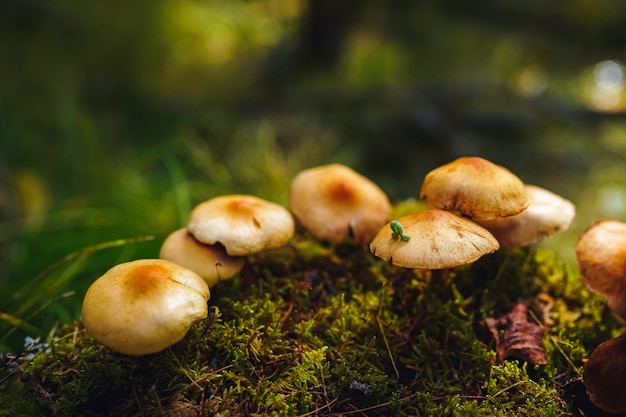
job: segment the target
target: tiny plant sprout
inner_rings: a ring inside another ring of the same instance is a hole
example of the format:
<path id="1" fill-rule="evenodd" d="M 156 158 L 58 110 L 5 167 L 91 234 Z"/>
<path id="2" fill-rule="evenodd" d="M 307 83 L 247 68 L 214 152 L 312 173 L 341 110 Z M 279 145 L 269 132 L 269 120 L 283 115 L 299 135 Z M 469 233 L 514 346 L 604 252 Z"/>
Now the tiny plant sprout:
<path id="1" fill-rule="evenodd" d="M 399 238 L 403 240 L 404 241 L 408 241 L 410 240 L 410 236 L 408 234 L 404 233 L 402 226 L 397 220 L 392 220 L 390 223 L 390 227 L 392 231 L 392 237 L 395 238 Z"/>
<path id="2" fill-rule="evenodd" d="M 208 313 L 207 301 L 211 297 L 207 283 L 196 273 L 173 262 L 159 259 L 143 259 L 120 264 L 110 269 L 90 286 L 84 298 L 82 308 L 82 320 L 87 333 L 98 342 L 116 352 L 132 355 L 143 355 L 158 352 L 181 340 L 195 321 L 207 317 Z"/>

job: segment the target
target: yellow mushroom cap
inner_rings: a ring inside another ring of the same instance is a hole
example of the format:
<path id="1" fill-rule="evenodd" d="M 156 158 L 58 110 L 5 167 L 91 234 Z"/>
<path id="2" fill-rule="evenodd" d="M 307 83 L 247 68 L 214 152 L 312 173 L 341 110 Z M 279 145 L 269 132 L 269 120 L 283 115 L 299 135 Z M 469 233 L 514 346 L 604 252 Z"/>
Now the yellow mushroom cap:
<path id="1" fill-rule="evenodd" d="M 581 280 L 589 290 L 603 297 L 612 311 L 626 319 L 626 223 L 614 220 L 601 220 L 590 225 L 579 238 L 576 244 L 575 252 Z"/>
<path id="2" fill-rule="evenodd" d="M 181 340 L 195 321 L 207 317 L 208 311 L 207 301 L 211 297 L 207 283 L 193 271 L 166 260 L 152 259 L 145 259 L 122 263 L 110 269 L 90 286 L 84 298 L 82 308 L 82 320 L 86 330 L 95 340 L 117 352 L 132 355 L 142 355 L 158 352 Z"/>
<path id="3" fill-rule="evenodd" d="M 290 188 L 289 207 L 300 224 L 316 238 L 335 243 L 343 243 L 352 240 L 358 244 L 369 243 L 378 230 L 389 220 L 391 206 L 387 196 L 375 183 L 347 166 L 340 164 L 330 164 L 303 170 L 293 178 Z"/>
<path id="4" fill-rule="evenodd" d="M 181 228 L 171 233 L 164 241 L 160 249 L 159 258 L 168 260 L 190 269 L 199 274 L 207 283 L 211 287 L 218 283 L 219 281 L 231 278 L 242 270 L 245 262 L 245 257 L 229 256 L 222 245 L 210 245 L 199 242 L 189 232 L 186 228 Z"/>
<path id="5" fill-rule="evenodd" d="M 626 333 L 614 338 L 606 341 L 597 346 L 595 350 L 591 353 L 583 369 L 583 382 L 590 400 L 594 404 L 599 408 L 607 412 L 621 415 L 626 414 L 626 395 L 624 395 L 626 383 Z"/>
<path id="6" fill-rule="evenodd" d="M 191 212 L 187 228 L 198 241 L 208 244 L 222 244 L 230 256 L 244 256 L 259 252 L 263 250 L 277 248 L 286 244 L 294 234 L 295 226 L 293 217 L 289 211 L 281 205 L 251 195 L 225 195 L 208 200 L 196 206 Z"/>
<path id="7" fill-rule="evenodd" d="M 448 211 L 437 209 L 429 209 L 402 217 L 397 220 L 401 225 L 404 233 L 411 238 L 407 241 L 393 237 L 389 223 L 381 229 L 370 244 L 370 251 L 375 255 L 400 267 L 416 269 L 432 270 L 450 268 L 474 262 L 484 255 L 494 252 L 500 248 L 497 240 L 485 229 L 471 220 L 458 216 Z"/>
<path id="8" fill-rule="evenodd" d="M 499 217 L 489 220 L 475 220 L 482 226 L 491 232 L 499 240 L 501 247 L 519 247 L 529 245 L 554 234 L 568 229 L 575 216 L 575 207 L 573 203 L 550 191 L 538 186 L 525 184 L 526 191 L 530 204 L 525 210 L 515 215 L 504 217 Z"/>
<path id="9" fill-rule="evenodd" d="M 485 220 L 512 215 L 519 213 L 528 207 L 529 203 L 523 182 L 506 168 L 479 157 L 463 157 L 432 170 L 425 176 L 420 193 L 420 197 L 425 200 L 428 206 L 434 208 L 457 211 L 473 219 Z"/>

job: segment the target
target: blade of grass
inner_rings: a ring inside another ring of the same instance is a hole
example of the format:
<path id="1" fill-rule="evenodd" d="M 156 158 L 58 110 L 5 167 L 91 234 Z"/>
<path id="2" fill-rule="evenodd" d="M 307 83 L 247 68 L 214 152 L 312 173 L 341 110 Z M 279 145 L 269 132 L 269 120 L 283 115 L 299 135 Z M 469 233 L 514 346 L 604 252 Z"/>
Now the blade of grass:
<path id="1" fill-rule="evenodd" d="M 87 256 L 97 251 L 109 248 L 135 243 L 149 241 L 154 239 L 154 236 L 149 235 L 132 238 L 127 238 L 114 240 L 91 245 L 73 252 L 60 259 L 46 268 L 22 287 L 22 288 L 14 293 L 11 298 L 13 300 L 18 300 L 31 290 L 46 277 L 59 268 L 75 259 Z"/>
<path id="2" fill-rule="evenodd" d="M 18 327 L 27 332 L 27 334 L 33 337 L 40 336 L 45 330 L 29 324 L 26 322 L 31 319 L 49 307 L 50 305 L 59 300 L 68 297 L 73 296 L 75 292 L 70 291 L 51 298 L 49 297 L 46 298 L 47 301 L 39 305 L 39 307 L 23 319 L 12 316 L 10 316 L 22 325 L 16 326 L 13 322 L 14 327 L 10 329 L 0 338 L 0 342 L 4 342 L 15 332 Z"/>
<path id="3" fill-rule="evenodd" d="M 59 290 L 64 287 L 67 282 L 75 275 L 86 260 L 89 254 L 86 253 L 73 260 L 60 276 L 47 285 L 43 286 L 41 290 L 36 292 L 34 296 L 22 299 L 20 304 L 17 309 L 13 312 L 15 315 L 22 316 L 34 306 L 38 306 L 35 312 L 41 311 L 43 306 L 49 305 L 55 298 Z M 28 320 L 37 313 L 32 313 L 24 319 Z"/>
<path id="4" fill-rule="evenodd" d="M 16 328 L 19 328 L 30 334 L 37 334 L 40 330 L 35 326 L 30 324 L 24 320 L 17 317 L 4 312 L 0 311 L 0 319 L 8 323 Z M 2 340 L 5 340 L 4 336 Z"/>

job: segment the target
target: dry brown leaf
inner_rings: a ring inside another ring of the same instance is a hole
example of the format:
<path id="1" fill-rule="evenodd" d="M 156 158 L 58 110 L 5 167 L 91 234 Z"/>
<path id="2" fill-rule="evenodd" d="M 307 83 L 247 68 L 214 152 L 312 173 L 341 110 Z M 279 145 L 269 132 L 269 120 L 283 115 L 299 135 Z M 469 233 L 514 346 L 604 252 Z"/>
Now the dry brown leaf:
<path id="1" fill-rule="evenodd" d="M 496 343 L 497 363 L 501 363 L 505 360 L 522 360 L 534 365 L 543 365 L 547 363 L 542 339 L 544 328 L 528 319 L 528 303 L 520 300 L 513 306 L 508 314 L 497 319 L 490 317 L 481 321 L 480 325 L 486 330 Z"/>

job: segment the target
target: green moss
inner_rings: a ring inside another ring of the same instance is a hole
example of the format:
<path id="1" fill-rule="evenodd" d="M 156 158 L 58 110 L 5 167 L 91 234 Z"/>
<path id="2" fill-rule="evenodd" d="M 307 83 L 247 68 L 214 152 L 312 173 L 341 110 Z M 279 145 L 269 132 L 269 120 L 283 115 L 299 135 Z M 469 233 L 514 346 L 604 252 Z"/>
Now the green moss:
<path id="1" fill-rule="evenodd" d="M 597 344 L 622 330 L 621 323 L 608 314 L 601 301 L 583 288 L 574 270 L 546 250 L 532 249 L 503 250 L 468 266 L 444 272 L 440 276 L 394 267 L 373 257 L 365 247 L 328 246 L 299 235 L 291 246 L 252 257 L 240 275 L 213 288 L 209 318 L 195 324 L 183 341 L 158 354 L 136 357 L 116 354 L 94 342 L 78 323 L 59 329 L 52 339 L 3 384 L 0 400 L 9 407 L 1 415 L 74 416 L 154 415 L 283 416 L 326 415 L 489 416 L 516 415 L 547 416 L 569 414 L 573 411 L 563 387 L 579 378 L 582 361 Z M 548 364 L 540 367 L 516 362 L 495 363 L 494 342 L 482 337 L 476 326 L 485 317 L 501 317 L 519 297 L 529 301 L 533 317 L 546 328 L 544 342 Z"/>

